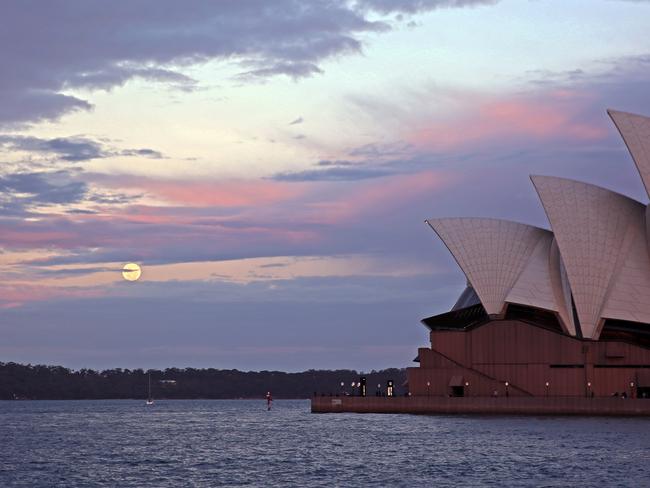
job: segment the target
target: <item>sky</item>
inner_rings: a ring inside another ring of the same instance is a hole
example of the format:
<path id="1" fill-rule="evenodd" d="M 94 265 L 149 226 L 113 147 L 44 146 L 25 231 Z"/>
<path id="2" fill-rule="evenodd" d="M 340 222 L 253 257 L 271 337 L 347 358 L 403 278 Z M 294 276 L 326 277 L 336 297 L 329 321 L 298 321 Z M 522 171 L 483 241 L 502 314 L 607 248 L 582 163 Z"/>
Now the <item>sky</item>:
<path id="1" fill-rule="evenodd" d="M 418 347 L 427 347 L 427 330 L 418 320 L 449 310 L 465 286 L 465 277 L 424 220 L 435 217 L 497 217 L 550 228 L 528 175 L 543 174 L 581 179 L 648 202 L 629 154 L 605 111 L 609 108 L 650 116 L 649 0 L 257 0 L 187 1 L 7 0 L 0 9 L 0 361 L 98 368 L 216 367 L 247 370 L 374 369 L 411 366 Z M 140 264 L 143 276 L 136 283 L 123 280 L 120 271 L 129 261 Z"/>

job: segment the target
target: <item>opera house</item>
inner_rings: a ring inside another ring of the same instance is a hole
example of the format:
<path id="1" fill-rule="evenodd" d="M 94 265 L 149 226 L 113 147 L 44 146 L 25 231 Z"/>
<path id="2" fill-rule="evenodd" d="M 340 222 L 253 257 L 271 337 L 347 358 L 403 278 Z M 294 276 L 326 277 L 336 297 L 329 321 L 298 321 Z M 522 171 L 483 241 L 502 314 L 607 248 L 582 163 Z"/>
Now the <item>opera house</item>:
<path id="1" fill-rule="evenodd" d="M 419 349 L 416 360 L 420 366 L 408 368 L 408 389 L 413 397 L 599 397 L 650 398 L 650 206 L 610 190 L 582 182 L 551 176 L 535 176 L 530 177 L 549 221 L 550 230 L 510 221 L 479 218 L 436 218 L 426 221 L 447 247 L 467 278 L 467 286 L 449 312 L 421 320 L 430 331 L 431 346 Z M 650 118 L 609 110 L 609 114 L 627 145 L 646 189 L 650 193 Z"/>

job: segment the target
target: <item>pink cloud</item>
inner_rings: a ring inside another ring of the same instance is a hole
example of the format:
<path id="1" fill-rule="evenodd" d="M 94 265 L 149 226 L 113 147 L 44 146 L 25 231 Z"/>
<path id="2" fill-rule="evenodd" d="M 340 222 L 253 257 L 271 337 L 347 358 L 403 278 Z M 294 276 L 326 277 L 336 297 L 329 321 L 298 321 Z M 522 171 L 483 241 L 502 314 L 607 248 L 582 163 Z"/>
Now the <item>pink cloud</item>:
<path id="1" fill-rule="evenodd" d="M 104 216 L 107 220 L 135 223 L 186 225 L 210 225 L 225 240 L 257 237 L 294 243 L 319 241 L 316 231 L 288 229 L 293 224 L 333 224 L 352 221 L 373 212 L 383 205 L 409 201 L 414 196 L 444 187 L 453 180 L 450 172 L 421 171 L 415 174 L 401 174 L 353 182 L 279 182 L 268 180 L 238 180 L 234 182 L 219 182 L 209 183 L 189 181 L 172 182 L 141 179 L 130 180 L 125 183 L 182 206 L 174 207 L 135 205 L 120 209 L 114 209 L 112 214 Z M 228 206 L 240 207 L 234 215 L 218 217 L 200 217 L 187 209 Z M 251 221 L 249 226 L 228 227 L 229 221 Z M 254 222 L 268 222 L 268 226 L 257 226 Z M 117 184 L 113 178 L 111 184 Z"/>
<path id="2" fill-rule="evenodd" d="M 46 244 L 51 245 L 68 241 L 72 237 L 70 233 L 59 231 L 42 231 L 38 230 L 34 227 L 31 229 L 27 226 L 23 226 L 19 229 L 13 229 L 4 227 L 3 236 L 3 240 L 5 244 L 10 243 L 12 247 L 19 247 L 23 246 L 29 248 L 36 247 L 40 247 Z"/>
<path id="3" fill-rule="evenodd" d="M 594 141 L 606 137 L 608 133 L 606 126 L 601 119 L 597 121 L 583 120 L 581 113 L 589 97 L 569 90 L 560 90 L 532 97 L 516 96 L 497 98 L 472 99 L 475 105 L 468 104 L 461 112 L 451 119 L 421 125 L 417 127 L 412 135 L 408 137 L 410 141 L 420 147 L 438 150 L 447 150 L 480 143 L 495 142 L 511 144 L 521 139 L 542 141 L 563 140 Z"/>
<path id="4" fill-rule="evenodd" d="M 160 180 L 132 177 L 98 177 L 102 185 L 122 190 L 129 189 L 143 191 L 152 196 L 167 202 L 174 204 L 198 207 L 241 207 L 267 205 L 300 197 L 307 191 L 307 185 L 258 179 L 245 179 L 210 181 L 186 180 Z"/>
<path id="5" fill-rule="evenodd" d="M 27 303 L 54 299 L 71 298 L 86 298 L 102 296 L 103 292 L 98 288 L 57 287 L 23 284 L 15 283 L 17 284 L 6 284 L 0 285 L 0 308 L 14 308 L 19 307 Z"/>
<path id="6" fill-rule="evenodd" d="M 405 205 L 422 194 L 442 189 L 453 183 L 455 177 L 452 173 L 437 171 L 423 171 L 413 174 L 396 175 L 364 181 L 350 187 L 335 198 L 313 202 L 309 204 L 310 208 L 317 211 L 312 215 L 317 220 L 324 223 L 333 224 L 352 221 L 371 215 L 378 217 L 383 207 Z"/>

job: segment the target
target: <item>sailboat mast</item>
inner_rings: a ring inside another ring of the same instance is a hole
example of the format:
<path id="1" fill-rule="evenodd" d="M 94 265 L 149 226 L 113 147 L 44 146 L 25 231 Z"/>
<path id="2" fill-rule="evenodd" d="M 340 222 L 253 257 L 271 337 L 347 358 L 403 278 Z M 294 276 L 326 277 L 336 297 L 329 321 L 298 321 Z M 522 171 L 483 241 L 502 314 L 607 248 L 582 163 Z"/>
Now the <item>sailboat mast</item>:
<path id="1" fill-rule="evenodd" d="M 146 403 L 148 405 L 153 405 L 153 400 L 151 392 L 151 374 L 152 373 L 148 372 L 148 397 Z"/>

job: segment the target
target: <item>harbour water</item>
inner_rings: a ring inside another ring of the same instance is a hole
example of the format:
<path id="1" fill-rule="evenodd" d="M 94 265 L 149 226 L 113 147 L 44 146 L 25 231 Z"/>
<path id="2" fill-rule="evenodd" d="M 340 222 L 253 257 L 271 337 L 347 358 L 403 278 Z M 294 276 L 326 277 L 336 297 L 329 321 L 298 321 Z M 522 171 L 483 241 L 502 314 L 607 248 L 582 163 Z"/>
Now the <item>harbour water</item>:
<path id="1" fill-rule="evenodd" d="M 265 400 L 158 401 L 148 408 L 143 401 L 28 401 L 0 402 L 0 487 L 50 487 L 313 486 L 549 486 L 608 486 L 635 487 L 650 486 L 650 419 L 640 418 L 477 416 L 435 416 L 359 414 L 311 414 L 308 401 L 275 400 L 272 411 L 267 411 Z"/>

